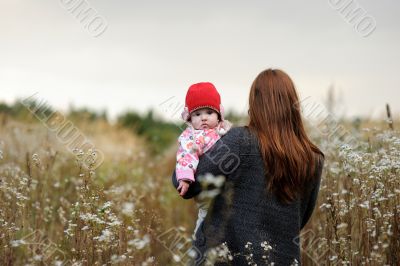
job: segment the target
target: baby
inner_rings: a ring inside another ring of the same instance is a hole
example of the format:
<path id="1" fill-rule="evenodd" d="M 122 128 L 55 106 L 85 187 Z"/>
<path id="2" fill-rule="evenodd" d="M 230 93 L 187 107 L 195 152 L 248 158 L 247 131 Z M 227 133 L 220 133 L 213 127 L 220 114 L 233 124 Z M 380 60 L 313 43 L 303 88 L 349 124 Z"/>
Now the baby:
<path id="1" fill-rule="evenodd" d="M 224 120 L 224 111 L 221 103 L 220 96 L 214 85 L 208 82 L 194 84 L 189 87 L 186 97 L 185 108 L 182 117 L 188 126 L 179 137 L 179 148 L 177 154 L 176 175 L 179 185 L 177 189 L 181 196 L 185 195 L 191 183 L 195 181 L 194 175 L 199 161 L 199 157 L 207 151 L 231 128 L 231 124 L 226 120 Z M 195 234 L 199 226 L 206 216 L 208 207 L 206 203 L 201 201 L 198 197 L 195 198 L 199 211 L 194 233 Z"/>

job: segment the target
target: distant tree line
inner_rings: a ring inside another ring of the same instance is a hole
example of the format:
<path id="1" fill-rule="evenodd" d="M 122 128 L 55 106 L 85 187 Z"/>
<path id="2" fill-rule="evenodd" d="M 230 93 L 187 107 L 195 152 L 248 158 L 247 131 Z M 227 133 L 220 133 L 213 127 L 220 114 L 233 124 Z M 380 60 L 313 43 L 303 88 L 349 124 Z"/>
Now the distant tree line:
<path id="1" fill-rule="evenodd" d="M 127 111 L 121 114 L 117 118 L 117 124 L 130 130 L 137 135 L 144 138 L 148 142 L 150 151 L 155 153 L 159 153 L 163 151 L 176 141 L 179 135 L 186 126 L 183 122 L 179 123 L 168 122 L 155 116 L 153 110 L 150 110 L 145 113 L 141 114 L 135 111 Z M 13 104 L 0 103 L 0 114 L 3 118 L 8 116 L 24 122 L 34 122 L 38 121 L 35 117 L 21 101 L 17 101 Z M 71 106 L 65 116 L 74 121 L 82 121 L 93 122 L 101 120 L 110 123 L 106 111 L 96 111 L 85 108 L 76 108 Z M 237 113 L 232 112 L 228 112 L 225 117 L 236 125 L 238 120 L 239 122 L 241 118 Z M 54 112 L 53 108 L 46 106 L 45 112 L 50 113 Z M 28 104 L 34 106 L 41 105 L 33 100 Z M 43 111 L 41 108 L 37 112 Z"/>

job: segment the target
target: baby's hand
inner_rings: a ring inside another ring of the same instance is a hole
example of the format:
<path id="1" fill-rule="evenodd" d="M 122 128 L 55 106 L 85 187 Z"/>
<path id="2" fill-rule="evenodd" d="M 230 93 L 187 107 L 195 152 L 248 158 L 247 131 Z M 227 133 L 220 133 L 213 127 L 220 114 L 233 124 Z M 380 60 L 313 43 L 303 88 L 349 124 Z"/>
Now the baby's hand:
<path id="1" fill-rule="evenodd" d="M 177 189 L 180 195 L 180 196 L 184 196 L 188 190 L 190 184 L 189 182 L 184 180 L 180 180 L 179 183 L 179 185 Z"/>

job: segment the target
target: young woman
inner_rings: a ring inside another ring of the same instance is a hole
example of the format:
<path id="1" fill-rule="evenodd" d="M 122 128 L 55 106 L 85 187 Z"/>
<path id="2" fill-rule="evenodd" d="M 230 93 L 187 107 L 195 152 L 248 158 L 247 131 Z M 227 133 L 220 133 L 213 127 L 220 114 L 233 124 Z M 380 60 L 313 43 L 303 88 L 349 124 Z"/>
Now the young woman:
<path id="1" fill-rule="evenodd" d="M 197 169 L 196 177 L 208 173 L 226 176 L 226 182 L 220 194 L 216 196 L 206 218 L 197 232 L 194 247 L 198 253 L 195 264 L 199 265 L 205 261 L 205 254 L 207 250 L 225 243 L 232 257 L 230 263 L 234 265 L 246 265 L 250 262 L 261 265 L 274 263 L 276 265 L 289 265 L 300 261 L 299 233 L 311 216 L 317 198 L 324 158 L 323 154 L 310 140 L 305 132 L 301 116 L 298 96 L 293 83 L 289 76 L 281 70 L 268 69 L 258 75 L 251 86 L 249 98 L 249 126 L 233 128 L 223 137 L 201 158 Z M 201 190 L 200 184 L 196 182 L 189 189 L 184 198 L 190 198 L 198 194 Z M 178 186 L 174 173 L 173 180 L 175 187 Z"/>

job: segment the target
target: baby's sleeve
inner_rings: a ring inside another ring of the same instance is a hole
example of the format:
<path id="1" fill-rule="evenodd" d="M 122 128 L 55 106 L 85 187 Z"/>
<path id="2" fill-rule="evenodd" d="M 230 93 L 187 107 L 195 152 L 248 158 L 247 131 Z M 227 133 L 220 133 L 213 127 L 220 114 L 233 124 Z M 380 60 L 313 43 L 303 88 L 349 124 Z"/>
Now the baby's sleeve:
<path id="1" fill-rule="evenodd" d="M 195 149 L 196 145 L 195 143 L 194 136 L 191 134 L 190 129 L 186 129 L 180 136 L 178 140 L 179 142 L 179 146 L 176 158 L 177 158 L 176 169 L 176 175 L 178 182 L 181 180 L 185 180 L 191 182 L 195 182 L 194 175 L 195 171 L 196 171 L 199 160 L 198 150 Z"/>

